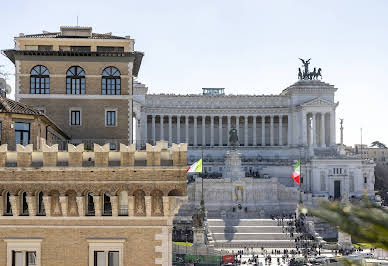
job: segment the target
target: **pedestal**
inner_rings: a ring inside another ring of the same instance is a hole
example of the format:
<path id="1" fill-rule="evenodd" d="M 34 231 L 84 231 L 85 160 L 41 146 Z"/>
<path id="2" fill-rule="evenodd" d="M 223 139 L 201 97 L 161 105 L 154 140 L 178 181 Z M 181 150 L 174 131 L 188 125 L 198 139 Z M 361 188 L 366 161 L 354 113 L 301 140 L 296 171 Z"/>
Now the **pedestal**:
<path id="1" fill-rule="evenodd" d="M 225 158 L 225 166 L 223 172 L 223 178 L 229 178 L 233 180 L 239 179 L 245 177 L 245 171 L 244 171 L 242 166 L 241 165 L 241 161 L 242 155 L 239 151 L 235 150 L 231 150 L 226 153 Z"/>
<path id="2" fill-rule="evenodd" d="M 205 237 L 205 227 L 200 227 L 198 228 L 194 227 L 193 230 L 193 246 L 200 247 L 202 247 L 206 246 Z"/>
<path id="3" fill-rule="evenodd" d="M 353 248 L 353 246 L 351 240 L 351 236 L 349 234 L 339 231 L 338 232 L 338 246 L 340 249 L 349 250 Z"/>

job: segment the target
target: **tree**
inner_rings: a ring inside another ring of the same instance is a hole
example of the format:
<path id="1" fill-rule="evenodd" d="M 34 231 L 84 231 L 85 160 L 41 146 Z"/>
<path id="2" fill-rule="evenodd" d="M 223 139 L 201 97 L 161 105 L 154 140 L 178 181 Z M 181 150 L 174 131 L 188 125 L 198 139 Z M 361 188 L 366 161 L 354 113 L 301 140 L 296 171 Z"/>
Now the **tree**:
<path id="1" fill-rule="evenodd" d="M 372 142 L 370 146 L 373 147 L 383 148 L 387 148 L 388 147 L 384 144 L 378 141 L 373 141 L 375 142 Z"/>

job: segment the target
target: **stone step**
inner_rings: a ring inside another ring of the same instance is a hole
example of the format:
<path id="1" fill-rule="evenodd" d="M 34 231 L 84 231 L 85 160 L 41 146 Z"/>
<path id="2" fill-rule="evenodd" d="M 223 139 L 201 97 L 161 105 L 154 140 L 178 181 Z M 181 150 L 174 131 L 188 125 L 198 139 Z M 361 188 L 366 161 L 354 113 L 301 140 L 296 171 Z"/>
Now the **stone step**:
<path id="1" fill-rule="evenodd" d="M 233 227 L 215 226 L 211 226 L 211 231 L 214 233 L 283 233 L 283 231 L 282 227 L 276 226 L 239 226 Z"/>
<path id="2" fill-rule="evenodd" d="M 268 219 L 232 219 L 228 220 L 216 219 L 208 219 L 207 221 L 209 226 L 278 226 L 278 224 L 276 220 Z M 286 224 L 287 222 L 285 219 L 284 223 Z"/>
<path id="3" fill-rule="evenodd" d="M 257 241 L 268 240 L 272 240 L 277 241 L 275 240 L 280 240 L 295 241 L 289 237 L 291 236 L 281 233 L 266 233 L 268 234 L 262 233 L 213 233 L 213 237 L 216 242 L 220 240 L 226 240 L 230 241 L 241 240 L 248 240 Z"/>

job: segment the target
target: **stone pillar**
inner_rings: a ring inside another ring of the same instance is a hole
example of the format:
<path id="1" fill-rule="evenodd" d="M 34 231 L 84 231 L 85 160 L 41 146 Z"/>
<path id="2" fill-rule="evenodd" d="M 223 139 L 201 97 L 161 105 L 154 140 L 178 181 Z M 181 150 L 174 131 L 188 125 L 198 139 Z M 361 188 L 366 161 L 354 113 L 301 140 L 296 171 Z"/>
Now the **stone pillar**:
<path id="1" fill-rule="evenodd" d="M 68 144 L 68 166 L 71 167 L 81 167 L 82 165 L 84 148 L 84 144 L 80 144 L 76 146 L 72 145 L 73 144 Z"/>
<path id="2" fill-rule="evenodd" d="M 3 215 L 5 211 L 6 206 L 4 205 L 6 205 L 5 202 L 5 197 L 4 197 L 0 195 L 0 216 L 4 216 Z"/>
<path id="3" fill-rule="evenodd" d="M 83 196 L 76 196 L 76 200 L 78 211 L 78 215 L 81 216 L 85 216 L 86 213 L 85 208 L 85 197 Z"/>
<path id="4" fill-rule="evenodd" d="M 46 216 L 51 216 L 51 196 L 43 196 L 43 200 Z"/>
<path id="5" fill-rule="evenodd" d="M 292 127 L 292 120 L 291 122 L 292 117 L 289 113 L 287 116 L 287 144 L 289 147 L 292 143 L 292 134 L 291 136 L 293 128 Z"/>
<path id="6" fill-rule="evenodd" d="M 194 122 L 194 127 L 193 125 L 194 129 L 193 127 L 194 135 L 193 146 L 197 146 L 198 145 L 197 138 L 197 130 L 198 132 L 197 125 L 197 116 L 195 115 L 193 116 Z"/>
<path id="7" fill-rule="evenodd" d="M 109 143 L 106 144 L 102 146 L 99 145 L 94 143 L 94 157 L 95 155 L 94 161 L 95 167 L 108 167 L 109 163 L 109 155 L 110 147 Z"/>
<path id="8" fill-rule="evenodd" d="M 148 143 L 148 115 L 146 114 L 144 114 L 143 127 L 144 133 L 141 133 L 140 135 L 140 139 L 143 135 L 145 137 L 144 141 L 140 142 L 142 143 L 142 145 L 146 143 Z"/>
<path id="9" fill-rule="evenodd" d="M 17 159 L 17 166 L 20 167 L 30 167 L 32 163 L 32 156 L 33 148 L 33 144 L 29 144 L 25 146 L 18 144 L 16 145 Z"/>
<path id="10" fill-rule="evenodd" d="M 231 129 L 231 117 L 229 114 L 227 117 L 227 145 L 230 146 L 229 133 Z"/>
<path id="11" fill-rule="evenodd" d="M 282 146 L 283 144 L 283 116 L 281 115 L 279 115 L 279 145 Z"/>
<path id="12" fill-rule="evenodd" d="M 43 154 L 43 166 L 46 167 L 55 167 L 57 164 L 58 148 L 58 144 L 55 144 L 51 146 L 49 146 L 45 143 L 45 139 L 41 139 L 41 147 Z"/>
<path id="13" fill-rule="evenodd" d="M 110 200 L 112 209 L 112 216 L 118 216 L 118 207 L 119 209 L 118 202 L 118 196 L 110 196 Z"/>
<path id="14" fill-rule="evenodd" d="M 93 200 L 95 212 L 95 216 L 102 216 L 102 211 L 101 196 L 95 195 L 93 195 Z"/>
<path id="15" fill-rule="evenodd" d="M 312 142 L 313 146 L 316 146 L 317 144 L 317 129 L 316 124 L 317 126 L 316 119 L 316 115 L 315 111 L 312 115 L 312 134 L 311 132 L 312 138 Z"/>
<path id="16" fill-rule="evenodd" d="M 152 196 L 147 196 L 143 197 L 145 198 L 146 211 L 146 215 L 147 217 L 151 216 L 152 200 Z"/>
<path id="17" fill-rule="evenodd" d="M 176 143 L 178 143 L 178 144 L 182 141 L 180 140 L 181 138 L 181 132 L 180 123 L 181 115 L 177 115 L 177 134 Z"/>
<path id="18" fill-rule="evenodd" d="M 223 142 L 222 129 L 222 116 L 218 116 L 219 122 L 219 146 L 223 146 Z"/>
<path id="19" fill-rule="evenodd" d="M 274 146 L 274 116 L 272 115 L 270 115 L 270 146 Z"/>
<path id="20" fill-rule="evenodd" d="M 133 217 L 134 215 L 134 205 L 135 197 L 133 196 L 128 195 L 128 215 Z"/>
<path id="21" fill-rule="evenodd" d="M 36 205 L 36 197 L 34 196 L 26 196 L 26 199 L 28 207 L 29 216 L 35 216 L 37 214 Z"/>
<path id="22" fill-rule="evenodd" d="M 248 146 L 248 116 L 244 116 L 244 146 Z"/>
<path id="23" fill-rule="evenodd" d="M 330 112 L 330 145 L 332 146 L 336 145 L 336 123 L 335 110 L 334 110 Z"/>
<path id="24" fill-rule="evenodd" d="M 169 136 L 168 141 L 170 146 L 172 143 L 172 115 L 169 115 L 168 118 L 168 128 Z"/>
<path id="25" fill-rule="evenodd" d="M 59 201 L 61 206 L 62 216 L 66 217 L 67 215 L 68 217 L 68 197 L 66 196 L 59 196 Z"/>
<path id="26" fill-rule="evenodd" d="M 320 133 L 321 141 L 321 147 L 326 147 L 325 140 L 325 113 L 321 113 L 321 135 Z"/>
<path id="27" fill-rule="evenodd" d="M 262 132 L 262 136 L 261 136 L 262 138 L 261 145 L 264 146 L 266 145 L 265 130 L 265 116 L 263 116 L 265 115 L 261 116 L 261 120 L 262 124 L 261 128 Z"/>
<path id="28" fill-rule="evenodd" d="M 163 115 L 160 115 L 160 139 L 158 140 L 164 140 L 164 127 L 163 123 L 164 117 Z"/>
<path id="29" fill-rule="evenodd" d="M 189 117 L 187 114 L 185 117 L 185 141 L 189 146 Z"/>
<path id="30" fill-rule="evenodd" d="M 210 117 L 210 146 L 214 146 L 214 117 L 212 114 Z"/>
<path id="31" fill-rule="evenodd" d="M 252 144 L 253 146 L 257 146 L 257 121 L 256 122 L 257 117 L 255 114 L 253 117 L 253 140 Z"/>
<path id="32" fill-rule="evenodd" d="M 307 134 L 308 129 L 307 118 L 307 112 L 306 114 L 303 110 L 302 113 L 302 129 L 301 136 L 302 144 L 306 146 L 307 146 L 308 143 L 307 138 L 308 135 Z"/>
<path id="33" fill-rule="evenodd" d="M 167 196 L 163 196 L 163 212 L 164 216 L 168 216 L 170 215 L 169 204 L 169 197 Z"/>
<path id="34" fill-rule="evenodd" d="M 120 166 L 124 167 L 129 166 L 134 166 L 135 164 L 135 155 L 136 149 L 135 144 L 131 144 L 127 146 L 123 144 L 120 143 Z"/>
<path id="35" fill-rule="evenodd" d="M 20 214 L 20 203 L 19 196 L 11 195 L 9 198 L 9 199 L 11 206 L 13 216 L 19 216 Z"/>
<path id="36" fill-rule="evenodd" d="M 152 142 L 154 142 L 156 141 L 156 137 L 155 133 L 156 135 L 155 128 L 155 115 L 152 115 Z M 153 144 L 155 143 L 151 143 Z"/>
<path id="37" fill-rule="evenodd" d="M 203 147 L 206 146 L 206 116 L 203 115 L 202 118 L 202 145 Z"/>

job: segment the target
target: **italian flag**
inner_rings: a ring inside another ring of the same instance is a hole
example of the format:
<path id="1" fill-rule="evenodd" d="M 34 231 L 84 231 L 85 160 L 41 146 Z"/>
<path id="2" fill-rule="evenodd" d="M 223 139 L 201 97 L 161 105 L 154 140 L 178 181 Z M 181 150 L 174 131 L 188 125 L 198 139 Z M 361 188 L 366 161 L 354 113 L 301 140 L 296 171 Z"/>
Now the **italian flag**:
<path id="1" fill-rule="evenodd" d="M 294 168 L 294 170 L 292 174 L 292 178 L 299 186 L 300 182 L 300 160 L 298 160 Z"/>
<path id="2" fill-rule="evenodd" d="M 201 159 L 190 166 L 188 166 L 186 173 L 201 173 L 202 171 L 202 157 Z"/>

